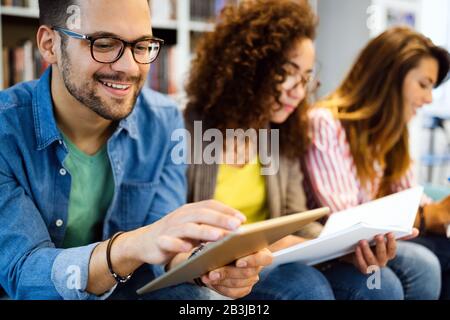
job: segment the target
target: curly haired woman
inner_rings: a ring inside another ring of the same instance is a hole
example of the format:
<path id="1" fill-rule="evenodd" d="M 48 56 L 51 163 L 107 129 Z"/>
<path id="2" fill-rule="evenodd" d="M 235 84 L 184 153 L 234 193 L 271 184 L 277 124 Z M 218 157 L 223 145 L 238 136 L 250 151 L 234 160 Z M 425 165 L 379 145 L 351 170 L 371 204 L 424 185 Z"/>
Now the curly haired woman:
<path id="1" fill-rule="evenodd" d="M 190 167 L 188 173 L 189 189 L 188 200 L 192 202 L 210 199 L 215 199 L 239 210 L 245 214 L 249 223 L 306 210 L 306 202 L 300 183 L 302 179 L 298 158 L 302 155 L 302 149 L 292 147 L 302 139 L 302 129 L 308 102 L 308 91 L 314 86 L 313 73 L 315 54 L 313 43 L 317 19 L 306 1 L 297 3 L 287 0 L 255 0 L 244 2 L 237 7 L 226 7 L 214 32 L 206 35 L 198 47 L 187 87 L 188 103 L 185 113 L 186 125 L 196 139 L 191 147 L 191 157 L 196 160 Z M 403 293 L 399 278 L 388 268 L 381 268 L 382 289 L 368 290 L 367 276 L 354 267 L 329 270 L 326 277 L 316 268 L 299 263 L 292 263 L 265 270 L 260 274 L 260 280 L 247 298 L 256 299 L 403 299 Z M 234 146 L 235 136 L 228 139 L 225 147 L 218 151 L 220 161 L 212 163 L 207 161 L 197 162 L 210 151 L 196 132 L 197 124 L 202 124 L 202 133 L 212 132 L 226 134 L 228 129 L 234 129 L 279 132 L 279 169 L 274 175 L 262 175 L 262 169 L 268 165 L 262 157 L 263 151 L 269 149 L 273 139 L 266 142 L 247 139 L 242 148 Z M 297 235 L 288 236 L 268 248 L 273 252 L 304 241 L 316 233 L 314 223 Z M 384 252 L 384 260 L 395 256 L 395 240 L 389 239 L 386 245 L 384 241 L 377 243 L 377 251 Z M 331 288 L 329 280 L 334 277 L 345 279 L 345 285 L 339 288 Z M 235 159 L 245 159 L 241 163 Z"/>
<path id="2" fill-rule="evenodd" d="M 432 103 L 432 90 L 443 82 L 449 70 L 450 59 L 447 50 L 436 46 L 426 37 L 406 27 L 396 27 L 386 31 L 372 41 L 364 48 L 342 84 L 308 113 L 311 143 L 303 160 L 307 194 L 310 209 L 317 206 L 329 206 L 334 213 L 416 185 L 409 149 L 408 123 L 422 105 Z M 413 240 L 431 249 L 434 253 L 419 244 L 402 241 L 398 243 L 398 257 L 387 264 L 402 280 L 406 299 L 439 298 L 440 272 L 439 258 L 443 270 L 442 297 L 450 299 L 449 240 L 444 237 L 444 225 L 450 223 L 450 197 L 439 203 L 432 203 L 425 198 L 415 224 L 419 228 L 421 219 L 429 234 Z M 356 258 L 362 259 L 364 252 L 358 251 Z M 415 260 L 406 263 L 411 257 Z"/>

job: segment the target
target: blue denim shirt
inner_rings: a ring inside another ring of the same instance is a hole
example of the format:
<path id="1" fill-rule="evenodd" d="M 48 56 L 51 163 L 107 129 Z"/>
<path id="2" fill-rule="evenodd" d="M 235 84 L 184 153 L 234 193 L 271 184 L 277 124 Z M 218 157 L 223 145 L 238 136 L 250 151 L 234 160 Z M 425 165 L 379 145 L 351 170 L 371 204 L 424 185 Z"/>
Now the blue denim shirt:
<path id="1" fill-rule="evenodd" d="M 97 297 L 86 292 L 90 255 L 97 244 L 69 249 L 61 249 L 68 217 L 68 204 L 71 185 L 71 176 L 62 166 L 68 152 L 55 121 L 50 85 L 51 77 L 50 67 L 39 81 L 19 84 L 0 93 L 0 284 L 13 299 L 100 299 L 108 296 Z M 162 95 L 145 88 L 138 99 L 134 110 L 130 116 L 120 122 L 117 129 L 108 142 L 107 148 L 115 183 L 114 197 L 105 217 L 102 238 L 106 239 L 118 231 L 128 231 L 154 222 L 185 203 L 186 195 L 185 166 L 173 163 L 170 154 L 177 144 L 171 141 L 171 132 L 184 126 L 181 114 L 172 101 Z M 150 266 L 156 277 L 164 272 L 162 266 Z"/>

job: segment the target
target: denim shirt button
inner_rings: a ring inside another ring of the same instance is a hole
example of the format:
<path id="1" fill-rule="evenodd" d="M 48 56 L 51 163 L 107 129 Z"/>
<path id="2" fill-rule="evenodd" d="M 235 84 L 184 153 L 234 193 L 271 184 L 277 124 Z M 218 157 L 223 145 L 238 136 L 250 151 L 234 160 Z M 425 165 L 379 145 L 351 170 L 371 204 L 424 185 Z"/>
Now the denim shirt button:
<path id="1" fill-rule="evenodd" d="M 64 168 L 61 168 L 59 172 L 60 174 L 60 175 L 64 176 L 68 173 L 67 172 Z"/>
<path id="2" fill-rule="evenodd" d="M 64 224 L 63 220 L 59 219 L 56 221 L 56 226 L 59 227 L 60 227 Z"/>

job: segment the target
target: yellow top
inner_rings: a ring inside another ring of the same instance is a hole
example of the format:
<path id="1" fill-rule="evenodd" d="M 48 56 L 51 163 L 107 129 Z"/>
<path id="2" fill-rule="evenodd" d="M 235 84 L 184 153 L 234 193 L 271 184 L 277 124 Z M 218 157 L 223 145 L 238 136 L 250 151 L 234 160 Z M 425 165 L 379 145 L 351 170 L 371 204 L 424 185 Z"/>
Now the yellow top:
<path id="1" fill-rule="evenodd" d="M 219 166 L 214 199 L 238 210 L 247 216 L 247 223 L 252 223 L 266 220 L 269 215 L 267 207 L 267 199 L 265 178 L 261 174 L 261 166 L 259 160 L 252 164 L 248 164 L 241 168 L 223 164 Z"/>

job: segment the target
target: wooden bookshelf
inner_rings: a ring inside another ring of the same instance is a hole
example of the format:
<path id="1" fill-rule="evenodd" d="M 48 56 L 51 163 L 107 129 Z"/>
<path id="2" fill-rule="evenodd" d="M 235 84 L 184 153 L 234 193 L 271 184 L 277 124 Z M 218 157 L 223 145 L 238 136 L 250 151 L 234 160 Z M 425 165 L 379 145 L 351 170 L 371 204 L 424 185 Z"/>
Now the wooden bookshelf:
<path id="1" fill-rule="evenodd" d="M 39 16 L 39 11 L 38 9 L 30 8 L 19 7 L 9 6 L 2 6 L 1 11 L 2 15 L 5 16 L 19 17 L 28 18 L 33 18 L 37 19 Z"/>
<path id="2" fill-rule="evenodd" d="M 214 24 L 212 23 L 197 21 L 190 21 L 189 25 L 190 25 L 189 29 L 190 31 L 199 32 L 208 32 L 213 31 L 214 27 Z"/>
<path id="3" fill-rule="evenodd" d="M 157 18 L 152 20 L 152 24 L 153 28 L 157 29 L 176 30 L 178 29 L 178 23 L 176 20 L 160 19 Z"/>

